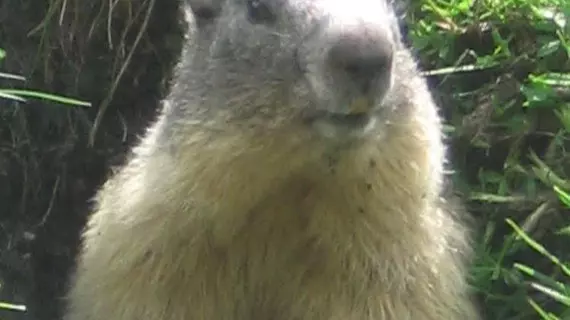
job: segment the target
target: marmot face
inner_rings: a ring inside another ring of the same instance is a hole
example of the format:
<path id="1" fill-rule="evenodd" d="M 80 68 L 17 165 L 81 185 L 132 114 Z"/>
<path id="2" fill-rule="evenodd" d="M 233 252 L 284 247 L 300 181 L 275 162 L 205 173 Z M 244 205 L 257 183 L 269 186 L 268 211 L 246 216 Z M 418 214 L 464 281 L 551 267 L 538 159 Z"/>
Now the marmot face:
<path id="1" fill-rule="evenodd" d="M 385 0 L 332 1 L 328 0 L 186 0 L 197 20 L 197 37 L 192 59 L 184 59 L 178 70 L 184 88 L 174 86 L 173 95 L 182 103 L 196 106 L 201 110 L 191 110 L 192 117 L 201 114 L 212 123 L 244 124 L 244 128 L 268 130 L 288 126 L 293 126 L 306 129 L 308 133 L 331 138 L 362 137 L 387 122 L 394 121 L 392 114 L 398 112 L 398 105 L 406 105 L 402 94 L 393 93 L 409 85 L 402 79 L 416 73 L 407 52 L 401 43 L 396 19 L 392 9 Z"/>

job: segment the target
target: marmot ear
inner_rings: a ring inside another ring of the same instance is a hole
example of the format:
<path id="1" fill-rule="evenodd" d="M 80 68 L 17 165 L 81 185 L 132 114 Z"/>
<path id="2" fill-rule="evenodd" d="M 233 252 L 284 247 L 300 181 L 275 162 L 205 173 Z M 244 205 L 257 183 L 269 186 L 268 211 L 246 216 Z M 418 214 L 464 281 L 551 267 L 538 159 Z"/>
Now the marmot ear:
<path id="1" fill-rule="evenodd" d="M 223 0 L 186 0 L 187 5 L 189 5 L 191 10 L 194 15 L 195 19 L 198 24 L 203 24 L 211 22 L 216 19 L 220 12 Z"/>

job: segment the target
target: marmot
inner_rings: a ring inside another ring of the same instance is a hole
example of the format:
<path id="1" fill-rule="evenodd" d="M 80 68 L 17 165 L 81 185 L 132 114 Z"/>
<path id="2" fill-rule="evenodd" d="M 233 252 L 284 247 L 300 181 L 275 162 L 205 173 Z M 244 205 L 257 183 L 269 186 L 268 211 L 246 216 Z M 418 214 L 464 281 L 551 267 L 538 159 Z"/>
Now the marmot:
<path id="1" fill-rule="evenodd" d="M 189 9 L 190 34 L 160 115 L 133 151 L 128 163 L 106 182 L 96 197 L 96 207 L 84 232 L 83 245 L 68 297 L 67 320 L 182 320 L 199 319 L 344 320 L 473 320 L 479 318 L 468 289 L 467 278 L 470 249 L 468 228 L 459 212 L 450 209 L 442 198 L 446 152 L 437 108 L 410 52 L 402 43 L 397 18 L 389 0 L 187 0 L 181 4 Z"/>

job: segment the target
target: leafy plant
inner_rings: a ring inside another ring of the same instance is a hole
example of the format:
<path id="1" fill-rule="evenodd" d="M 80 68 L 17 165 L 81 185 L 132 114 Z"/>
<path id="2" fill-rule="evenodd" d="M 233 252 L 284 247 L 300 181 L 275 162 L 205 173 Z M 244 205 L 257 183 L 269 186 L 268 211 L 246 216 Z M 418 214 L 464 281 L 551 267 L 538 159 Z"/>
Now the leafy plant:
<path id="1" fill-rule="evenodd" d="M 476 245 L 477 260 L 471 271 L 473 288 L 479 293 L 488 319 L 515 320 L 536 320 L 538 313 L 542 319 L 570 319 L 568 263 L 570 256 L 567 245 L 570 233 L 568 209 L 559 207 L 558 199 L 568 206 L 570 185 L 570 157 L 567 151 L 570 146 L 570 2 L 566 0 L 427 0 L 412 2 L 412 11 L 406 16 L 410 25 L 410 39 L 438 99 L 444 102 L 441 107 L 446 116 L 446 131 L 453 146 L 454 180 L 466 196 L 470 210 L 481 226 Z"/>

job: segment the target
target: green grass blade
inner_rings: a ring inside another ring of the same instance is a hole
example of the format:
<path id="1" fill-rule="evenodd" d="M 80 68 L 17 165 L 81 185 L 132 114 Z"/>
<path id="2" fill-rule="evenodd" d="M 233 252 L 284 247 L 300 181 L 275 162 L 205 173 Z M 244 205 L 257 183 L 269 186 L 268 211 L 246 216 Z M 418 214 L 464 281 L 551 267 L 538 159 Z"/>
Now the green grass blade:
<path id="1" fill-rule="evenodd" d="M 91 103 L 82 101 L 76 99 L 64 97 L 59 96 L 51 94 L 39 92 L 25 90 L 13 89 L 1 89 L 0 93 L 37 98 L 57 102 L 65 104 L 83 106 L 91 107 Z"/>

